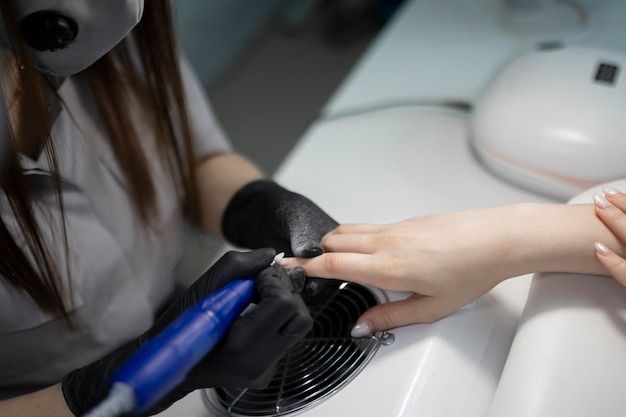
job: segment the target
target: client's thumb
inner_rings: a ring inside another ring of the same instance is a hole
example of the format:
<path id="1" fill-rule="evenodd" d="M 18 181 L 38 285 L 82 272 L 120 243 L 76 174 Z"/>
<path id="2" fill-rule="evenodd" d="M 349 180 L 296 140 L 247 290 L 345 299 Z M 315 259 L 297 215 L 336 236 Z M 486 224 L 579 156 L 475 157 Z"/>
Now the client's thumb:
<path id="1" fill-rule="evenodd" d="M 403 300 L 380 304 L 371 308 L 361 315 L 352 329 L 351 334 L 352 337 L 364 337 L 372 334 L 378 331 L 386 330 L 410 324 L 419 323 L 431 323 L 436 321 L 445 316 L 448 312 L 442 310 L 436 298 L 414 294 Z"/>

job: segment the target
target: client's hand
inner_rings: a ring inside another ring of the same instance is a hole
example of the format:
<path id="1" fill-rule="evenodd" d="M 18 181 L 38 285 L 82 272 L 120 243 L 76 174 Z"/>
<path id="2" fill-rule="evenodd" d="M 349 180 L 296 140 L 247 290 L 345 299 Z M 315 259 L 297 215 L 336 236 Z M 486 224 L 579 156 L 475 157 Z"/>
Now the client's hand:
<path id="1" fill-rule="evenodd" d="M 388 290 L 413 292 L 411 296 L 404 300 L 378 305 L 363 314 L 352 332 L 353 336 L 364 336 L 374 331 L 415 323 L 434 322 L 482 296 L 504 279 L 516 275 L 516 271 L 508 270 L 501 257 L 510 250 L 512 243 L 505 238 L 507 230 L 517 227 L 515 223 L 510 221 L 510 215 L 503 209 L 459 212 L 425 217 L 417 217 L 403 222 L 385 225 L 361 224 L 344 224 L 325 236 L 321 241 L 326 253 L 310 259 L 286 258 L 280 263 L 287 268 L 303 266 L 308 276 L 334 278 L 357 282 Z"/>
<path id="2" fill-rule="evenodd" d="M 626 245 L 626 194 L 612 187 L 604 187 L 604 196 L 598 194 L 594 195 L 595 213 L 621 242 L 622 246 Z M 625 286 L 626 284 L 626 260 L 608 248 L 604 243 L 596 242 L 595 245 L 597 258 L 611 274 L 616 279 Z"/>

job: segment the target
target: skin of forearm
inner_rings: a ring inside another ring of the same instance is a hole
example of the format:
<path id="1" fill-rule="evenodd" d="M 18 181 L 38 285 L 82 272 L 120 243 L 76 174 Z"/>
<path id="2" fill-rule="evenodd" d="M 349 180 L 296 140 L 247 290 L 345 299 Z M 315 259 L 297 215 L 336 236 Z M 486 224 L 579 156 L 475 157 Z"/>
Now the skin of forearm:
<path id="1" fill-rule="evenodd" d="M 246 184 L 252 181 L 264 178 L 263 174 L 257 167 L 244 157 L 233 153 L 223 153 L 209 157 L 198 164 L 196 168 L 199 196 L 202 213 L 202 228 L 207 232 L 222 237 L 221 224 L 222 216 L 227 205 L 238 190 Z"/>
<path id="2" fill-rule="evenodd" d="M 505 263 L 510 270 L 504 272 L 507 278 L 533 272 L 564 272 L 590 274 L 610 275 L 608 271 L 602 266 L 595 256 L 594 243 L 600 241 L 619 254 L 624 255 L 624 246 L 616 236 L 596 217 L 593 204 L 541 204 L 527 203 L 495 209 L 499 210 L 510 210 L 505 216 L 512 220 L 507 228 L 508 239 L 505 235 L 506 248 Z M 508 255 L 514 259 L 507 259 Z"/>
<path id="3" fill-rule="evenodd" d="M 25 417 L 75 417 L 68 407 L 64 399 L 60 383 L 47 388 L 25 395 L 6 400 L 0 401 L 0 416 Z"/>

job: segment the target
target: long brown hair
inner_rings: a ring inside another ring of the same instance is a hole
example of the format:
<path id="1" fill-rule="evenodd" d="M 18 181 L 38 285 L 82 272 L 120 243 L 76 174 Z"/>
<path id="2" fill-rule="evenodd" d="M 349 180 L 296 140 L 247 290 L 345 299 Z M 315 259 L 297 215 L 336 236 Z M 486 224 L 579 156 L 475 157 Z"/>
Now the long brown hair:
<path id="1" fill-rule="evenodd" d="M 106 126 L 116 158 L 126 178 L 130 194 L 138 215 L 144 223 L 156 212 L 155 191 L 148 164 L 130 116 L 129 93 L 152 126 L 155 145 L 169 166 L 173 177 L 184 187 L 186 208 L 192 219 L 199 220 L 199 209 L 194 171 L 194 159 L 187 110 L 179 66 L 179 58 L 169 0 L 151 0 L 145 2 L 144 14 L 141 21 L 124 41 L 79 75 L 84 76 Z M 24 237 L 24 248 L 17 243 L 4 220 L 0 218 L 0 273 L 16 291 L 25 291 L 43 311 L 62 317 L 69 323 L 69 307 L 64 300 L 65 291 L 72 291 L 62 285 L 62 274 L 69 276 L 71 270 L 59 271 L 50 248 L 45 245 L 40 224 L 35 220 L 34 203 L 36 198 L 25 182 L 18 157 L 18 153 L 44 152 L 50 166 L 52 179 L 62 220 L 65 215 L 55 148 L 50 136 L 52 121 L 48 111 L 51 99 L 57 99 L 52 80 L 32 68 L 19 34 L 14 1 L 1 0 L 0 7 L 12 44 L 15 56 L 22 57 L 12 65 L 19 84 L 16 91 L 5 91 L 7 106 L 13 105 L 11 95 L 18 95 L 20 105 L 17 120 L 10 123 L 12 147 L 9 151 L 0 182 L 20 232 Z M 66 257 L 70 256 L 64 222 L 57 240 L 61 241 Z M 131 58 L 130 48 L 135 48 L 140 59 L 140 69 Z"/>

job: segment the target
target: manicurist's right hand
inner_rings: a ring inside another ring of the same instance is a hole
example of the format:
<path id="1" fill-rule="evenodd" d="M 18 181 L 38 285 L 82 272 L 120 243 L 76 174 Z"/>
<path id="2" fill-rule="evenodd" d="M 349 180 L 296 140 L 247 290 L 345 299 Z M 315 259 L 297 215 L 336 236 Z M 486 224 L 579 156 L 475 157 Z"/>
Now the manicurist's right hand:
<path id="1" fill-rule="evenodd" d="M 151 415 L 166 409 L 173 403 L 195 389 L 214 387 L 264 387 L 271 380 L 277 364 L 284 354 L 309 332 L 313 322 L 306 306 L 292 285 L 292 281 L 304 281 L 304 271 L 300 268 L 288 272 L 280 266 L 269 266 L 276 252 L 272 249 L 259 249 L 248 252 L 229 252 L 221 258 L 205 273 L 176 301 L 169 308 L 146 333 L 98 361 L 69 373 L 63 380 L 62 387 L 67 404 L 73 413 L 78 416 L 88 411 L 105 398 L 108 393 L 110 379 L 122 364 L 147 340 L 155 336 L 190 307 L 234 279 L 256 276 L 255 306 L 235 321 L 220 344 L 191 370 L 183 382 L 144 415 Z"/>

